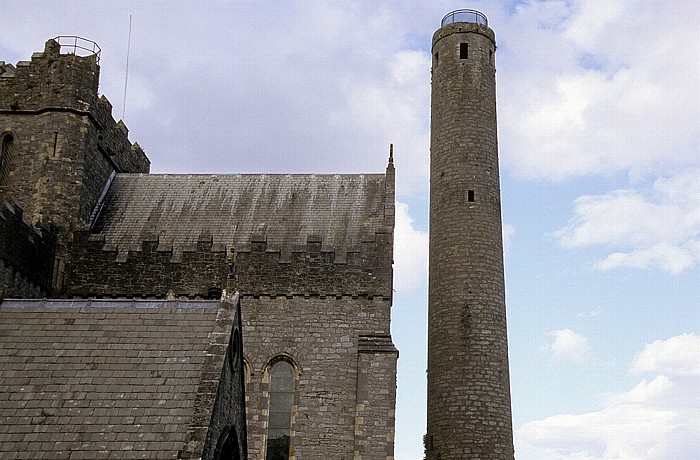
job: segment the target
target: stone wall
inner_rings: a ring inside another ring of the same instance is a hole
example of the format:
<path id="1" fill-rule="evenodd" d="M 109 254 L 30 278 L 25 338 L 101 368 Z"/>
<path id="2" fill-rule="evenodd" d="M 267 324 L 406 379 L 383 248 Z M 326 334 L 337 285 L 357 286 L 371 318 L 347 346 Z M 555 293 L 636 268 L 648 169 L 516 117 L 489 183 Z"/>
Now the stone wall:
<path id="1" fill-rule="evenodd" d="M 393 240 L 393 235 L 390 230 L 386 233 L 378 233 L 372 241 L 363 242 L 362 251 L 345 254 L 344 263 L 336 263 L 336 252 L 321 250 L 322 242 L 319 238 L 309 236 L 306 250 L 292 252 L 290 261 L 280 262 L 280 251 L 268 249 L 264 239 L 254 237 L 250 247 L 237 251 L 235 262 L 236 286 L 241 295 L 264 295 L 339 296 L 346 295 L 355 296 L 364 295 L 369 297 L 382 296 L 390 299 L 392 295 L 392 274 L 391 255 Z"/>
<path id="2" fill-rule="evenodd" d="M 203 380 L 200 384 L 198 403 L 206 399 L 216 398 L 209 407 L 213 407 L 210 419 L 202 419 L 198 422 L 208 427 L 206 441 L 201 459 L 206 460 L 228 459 L 247 460 L 247 439 L 245 397 L 245 382 L 243 356 L 243 335 L 239 297 L 237 293 L 230 295 L 225 293 L 221 302 L 228 310 L 227 318 L 233 315 L 231 324 L 224 318 L 217 319 L 217 326 L 221 328 L 214 335 L 213 346 L 220 348 L 227 344 L 224 363 L 212 363 L 212 372 L 208 380 Z M 218 386 L 211 385 L 210 382 L 215 382 L 217 368 L 221 368 Z"/>
<path id="3" fill-rule="evenodd" d="M 295 395 L 292 418 L 291 451 L 293 459 L 330 458 L 338 460 L 365 459 L 392 459 L 396 381 L 396 361 L 398 354 L 390 339 L 390 299 L 382 297 L 352 296 L 324 297 L 316 296 L 242 296 L 244 347 L 247 366 L 248 447 L 250 459 L 265 459 L 268 417 L 270 369 L 277 360 L 286 360 L 295 368 Z M 367 346 L 368 337 L 382 346 Z"/>
<path id="4" fill-rule="evenodd" d="M 56 236 L 54 227 L 48 226 L 43 226 L 36 227 L 27 222 L 19 205 L 11 205 L 4 201 L 0 210 L 0 298 L 5 297 L 21 298 L 28 297 L 44 297 L 50 289 Z"/>
<path id="5" fill-rule="evenodd" d="M 160 248 L 156 237 L 143 242 L 140 248 L 129 250 L 125 259 L 118 259 L 117 247 L 105 247 L 103 239 L 98 235 L 92 235 L 88 232 L 75 232 L 71 260 L 67 268 L 64 295 L 68 297 L 91 297 L 118 298 L 123 297 L 164 298 L 171 292 L 176 297 L 199 298 L 219 298 L 228 278 L 230 269 L 225 248 L 213 247 L 211 240 L 200 241 L 189 251 L 184 251 L 180 257 L 174 259 L 172 248 Z"/>
<path id="6" fill-rule="evenodd" d="M 460 22 L 443 26 L 434 34 L 431 109 L 431 133 L 429 290 L 427 460 L 505 460 L 514 458 L 511 419 L 502 240 L 496 116 L 495 37 L 492 30 L 482 24 Z"/>
<path id="7" fill-rule="evenodd" d="M 181 256 L 174 256 L 172 247 L 162 247 L 155 236 L 142 242 L 140 247 L 123 251 L 105 244 L 103 236 L 84 231 L 75 233 L 72 245 L 73 250 L 67 272 L 65 295 L 81 297 L 161 297 L 172 291 L 176 296 L 207 297 L 209 290 L 225 288 L 231 274 L 235 280 L 235 289 L 245 296 L 343 296 L 392 297 L 392 268 L 391 263 L 392 233 L 378 233 L 373 241 L 364 242 L 361 252 L 345 254 L 344 263 L 336 263 L 335 252 L 321 251 L 321 240 L 311 237 L 305 251 L 292 252 L 290 261 L 280 262 L 280 251 L 268 250 L 264 239 L 254 237 L 251 244 L 231 255 L 231 250 L 217 245 L 206 239 L 199 242 L 188 251 L 183 251 Z"/>
<path id="8" fill-rule="evenodd" d="M 54 224 L 58 230 L 56 258 L 59 269 L 68 258 L 68 251 L 73 231 L 86 228 L 90 225 L 90 217 L 112 172 L 149 172 L 150 164 L 142 149 L 128 140 L 128 131 L 122 122 L 116 122 L 111 115 L 112 106 L 104 96 L 98 97 L 99 68 L 94 55 L 82 57 L 71 54 L 61 54 L 59 45 L 51 39 L 46 44 L 44 52 L 33 54 L 31 61 L 20 61 L 16 67 L 0 61 L 0 137 L 12 136 L 12 156 L 3 167 L 3 179 L 0 183 L 0 199 L 19 201 L 29 221 L 33 223 L 44 221 Z M 54 278 L 60 283 L 62 276 L 59 272 Z"/>
<path id="9" fill-rule="evenodd" d="M 394 438 L 395 418 L 396 377 L 398 353 L 389 336 L 359 336 L 358 357 L 358 370 L 355 413 L 355 459 L 393 459 L 394 449 L 394 444 L 386 440 Z"/>

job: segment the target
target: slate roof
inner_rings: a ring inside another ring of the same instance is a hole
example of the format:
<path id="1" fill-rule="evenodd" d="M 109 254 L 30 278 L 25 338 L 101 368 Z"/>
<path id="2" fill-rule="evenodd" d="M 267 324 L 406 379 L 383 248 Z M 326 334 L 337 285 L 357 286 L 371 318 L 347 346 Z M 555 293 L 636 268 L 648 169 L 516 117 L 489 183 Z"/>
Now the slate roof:
<path id="1" fill-rule="evenodd" d="M 215 247 L 244 248 L 255 238 L 266 238 L 268 250 L 278 250 L 284 254 L 306 247 L 309 238 L 322 241 L 322 250 L 333 250 L 343 259 L 346 252 L 358 250 L 362 241 L 373 240 L 375 232 L 393 226 L 393 182 L 387 195 L 386 174 L 322 175 L 274 175 L 264 174 L 196 175 L 118 174 L 111 184 L 103 202 L 103 207 L 93 227 L 93 232 L 101 232 L 106 248 L 117 249 L 122 258 L 128 250 L 140 250 L 143 240 L 159 239 L 159 249 L 172 250 L 175 257 L 183 251 L 194 247 L 199 239 L 212 239 Z M 388 221 L 384 211 L 390 198 L 392 209 Z"/>
<path id="2" fill-rule="evenodd" d="M 231 325 L 222 327 L 221 317 L 226 315 L 219 301 L 191 301 L 5 300 L 0 303 L 0 459 L 38 458 L 92 459 L 103 458 L 142 458 L 157 459 L 176 458 L 187 440 L 195 412 L 195 399 L 217 339 L 225 344 Z M 223 362 L 225 350 L 218 359 Z"/>

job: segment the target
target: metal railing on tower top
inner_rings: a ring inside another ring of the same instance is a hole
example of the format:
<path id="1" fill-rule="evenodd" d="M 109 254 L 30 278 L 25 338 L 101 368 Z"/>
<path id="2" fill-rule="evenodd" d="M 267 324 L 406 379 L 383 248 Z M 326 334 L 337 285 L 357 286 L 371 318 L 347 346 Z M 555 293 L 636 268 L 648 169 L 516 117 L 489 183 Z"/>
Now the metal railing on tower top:
<path id="1" fill-rule="evenodd" d="M 53 39 L 59 44 L 61 51 L 67 54 L 74 54 L 80 56 L 88 56 L 95 55 L 96 64 L 99 64 L 101 49 L 96 42 L 77 36 L 58 36 Z"/>
<path id="2" fill-rule="evenodd" d="M 444 16 L 441 22 L 441 28 L 448 24 L 459 22 L 464 22 L 477 23 L 488 27 L 488 21 L 485 15 L 479 11 L 468 9 L 460 9 L 451 12 Z"/>

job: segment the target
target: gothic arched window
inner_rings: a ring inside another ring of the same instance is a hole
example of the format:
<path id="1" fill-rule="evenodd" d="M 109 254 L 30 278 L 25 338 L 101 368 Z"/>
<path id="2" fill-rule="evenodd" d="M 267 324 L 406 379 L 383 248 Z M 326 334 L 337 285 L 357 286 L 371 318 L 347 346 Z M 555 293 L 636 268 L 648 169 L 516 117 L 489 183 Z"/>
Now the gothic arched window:
<path id="1" fill-rule="evenodd" d="M 269 413 L 266 460 L 288 460 L 290 452 L 290 441 L 295 382 L 294 375 L 294 369 L 290 363 L 285 361 L 278 361 L 272 367 L 270 371 L 269 398 L 268 415 Z"/>
<path id="2" fill-rule="evenodd" d="M 6 133 L 5 135 L 1 137 L 0 158 L 0 185 L 4 185 L 8 177 L 13 144 L 14 142 L 14 137 L 10 133 Z"/>

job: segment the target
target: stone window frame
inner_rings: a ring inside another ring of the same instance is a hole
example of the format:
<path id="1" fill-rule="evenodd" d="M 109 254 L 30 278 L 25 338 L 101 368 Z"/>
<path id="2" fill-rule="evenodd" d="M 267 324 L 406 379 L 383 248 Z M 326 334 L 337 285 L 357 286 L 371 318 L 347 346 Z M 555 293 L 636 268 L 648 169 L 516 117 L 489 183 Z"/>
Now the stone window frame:
<path id="1" fill-rule="evenodd" d="M 5 185 L 9 178 L 9 172 L 10 164 L 16 148 L 17 141 L 17 137 L 14 132 L 7 130 L 0 133 L 0 186 Z"/>
<path id="2" fill-rule="evenodd" d="M 243 360 L 243 366 L 244 386 L 245 404 L 245 408 L 246 420 L 249 414 L 250 398 L 251 380 L 254 373 L 254 369 L 247 358 L 244 355 Z"/>
<path id="3" fill-rule="evenodd" d="M 299 384 L 301 373 L 301 368 L 298 364 L 296 359 L 287 353 L 283 353 L 270 358 L 263 369 L 263 382 L 266 383 L 267 390 L 264 395 L 266 400 L 266 412 L 267 418 L 263 443 L 262 458 L 267 459 L 270 407 L 271 398 L 270 394 L 271 372 L 273 367 L 280 362 L 284 362 L 291 366 L 293 382 L 293 397 L 289 432 L 290 442 L 288 460 L 292 460 L 296 459 L 294 452 L 295 423 L 298 410 L 299 388 Z"/>
<path id="4" fill-rule="evenodd" d="M 244 355 L 243 360 L 244 384 L 245 383 L 246 385 L 250 384 L 251 380 L 251 376 L 253 375 L 253 368 L 248 359 L 247 359 Z"/>
<path id="5" fill-rule="evenodd" d="M 461 42 L 459 45 L 459 59 L 461 60 L 465 60 L 469 59 L 469 43 L 467 42 Z"/>

